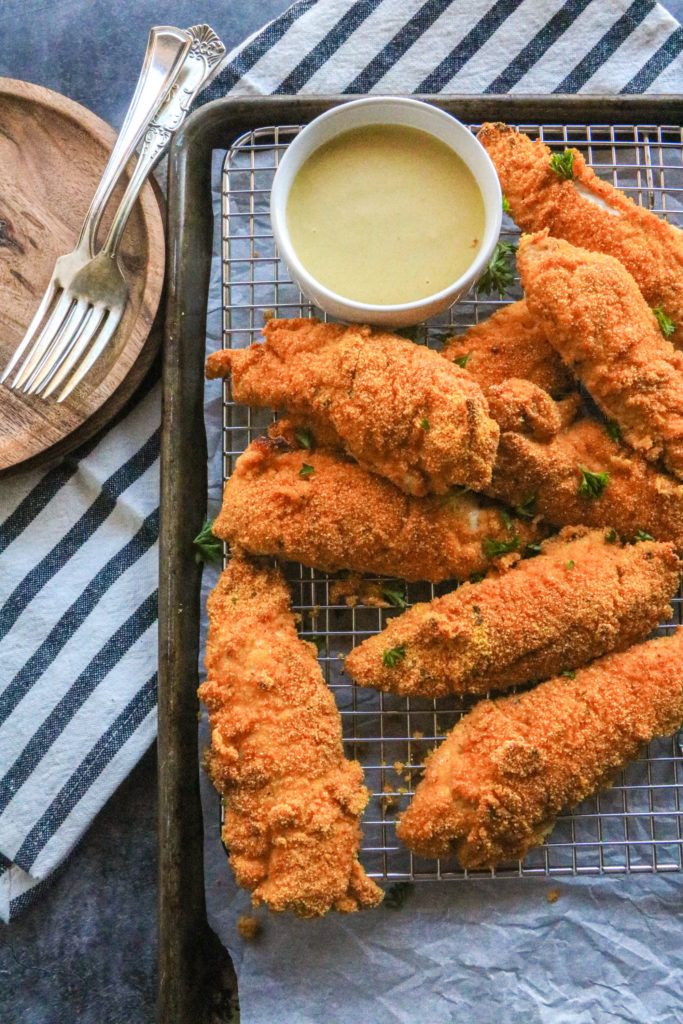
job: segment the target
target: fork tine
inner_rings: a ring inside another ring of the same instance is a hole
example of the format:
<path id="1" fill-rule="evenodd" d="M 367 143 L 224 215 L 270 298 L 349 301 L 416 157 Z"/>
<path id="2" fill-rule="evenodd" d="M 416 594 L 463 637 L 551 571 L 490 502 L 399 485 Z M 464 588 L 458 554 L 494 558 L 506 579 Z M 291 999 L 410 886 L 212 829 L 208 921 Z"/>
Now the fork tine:
<path id="1" fill-rule="evenodd" d="M 123 311 L 114 312 L 110 311 L 100 333 L 82 362 L 57 398 L 58 403 L 64 401 L 84 377 L 109 343 L 120 323 Z"/>
<path id="2" fill-rule="evenodd" d="M 40 332 L 14 379 L 11 386 L 15 388 L 19 387 L 27 381 L 42 358 L 44 354 L 50 347 L 55 336 L 63 322 L 73 302 L 72 297 L 63 291 L 47 321 Z"/>
<path id="3" fill-rule="evenodd" d="M 78 334 L 84 318 L 86 317 L 89 304 L 87 300 L 80 299 L 75 301 L 73 305 L 57 331 L 52 341 L 27 380 L 23 389 L 25 394 L 33 394 L 39 389 L 43 382 L 46 370 L 53 366 L 56 360 L 61 362 L 71 348 L 75 338 Z"/>
<path id="4" fill-rule="evenodd" d="M 88 317 L 83 323 L 70 349 L 63 360 L 56 365 L 44 381 L 42 394 L 44 398 L 49 397 L 66 379 L 84 354 L 105 319 L 107 311 L 104 307 L 93 307 Z"/>
<path id="5" fill-rule="evenodd" d="M 58 290 L 53 276 L 49 283 L 40 304 L 24 335 L 22 340 L 15 351 L 0 377 L 0 383 L 4 383 L 11 372 L 28 346 L 51 304 Z"/>

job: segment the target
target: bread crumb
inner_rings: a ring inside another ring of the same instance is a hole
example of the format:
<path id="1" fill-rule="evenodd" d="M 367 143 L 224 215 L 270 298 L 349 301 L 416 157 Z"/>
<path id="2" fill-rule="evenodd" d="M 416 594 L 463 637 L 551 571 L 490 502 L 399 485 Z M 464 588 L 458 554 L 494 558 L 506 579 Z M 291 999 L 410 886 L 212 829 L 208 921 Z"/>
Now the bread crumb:
<path id="1" fill-rule="evenodd" d="M 262 929 L 261 923 L 256 917 L 248 915 L 242 915 L 238 918 L 237 925 L 237 929 L 240 936 L 247 942 L 253 942 L 260 936 Z"/>
<path id="2" fill-rule="evenodd" d="M 397 760 L 393 764 L 394 771 L 399 774 L 404 770 L 405 766 L 403 762 Z"/>
<path id="3" fill-rule="evenodd" d="M 560 891 L 557 889 L 552 889 L 548 891 L 546 896 L 547 902 L 553 904 L 559 899 L 560 895 Z"/>
<path id="4" fill-rule="evenodd" d="M 419 740 L 423 738 L 424 734 L 421 730 L 414 730 L 412 734 L 412 738 L 416 740 Z"/>

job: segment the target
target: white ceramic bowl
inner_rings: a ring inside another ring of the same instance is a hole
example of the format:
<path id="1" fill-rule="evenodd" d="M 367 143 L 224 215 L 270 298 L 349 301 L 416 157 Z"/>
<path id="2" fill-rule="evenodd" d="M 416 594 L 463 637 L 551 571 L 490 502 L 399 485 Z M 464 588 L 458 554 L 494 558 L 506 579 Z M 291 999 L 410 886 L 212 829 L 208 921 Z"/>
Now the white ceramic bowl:
<path id="1" fill-rule="evenodd" d="M 350 321 L 397 327 L 416 324 L 447 309 L 466 293 L 482 274 L 489 262 L 499 236 L 502 216 L 502 195 L 497 175 L 488 154 L 469 130 L 452 116 L 428 103 L 406 98 L 377 97 L 348 102 L 334 108 L 310 122 L 288 147 L 273 180 L 270 209 L 273 232 L 279 251 L 294 281 L 309 300 L 332 316 Z M 370 124 L 406 125 L 427 132 L 448 145 L 467 165 L 479 186 L 484 203 L 485 219 L 483 239 L 477 254 L 466 272 L 446 288 L 434 294 L 409 303 L 390 305 L 375 305 L 351 300 L 328 289 L 314 278 L 301 263 L 292 244 L 287 225 L 286 211 L 290 188 L 301 166 L 316 149 L 341 133 Z"/>

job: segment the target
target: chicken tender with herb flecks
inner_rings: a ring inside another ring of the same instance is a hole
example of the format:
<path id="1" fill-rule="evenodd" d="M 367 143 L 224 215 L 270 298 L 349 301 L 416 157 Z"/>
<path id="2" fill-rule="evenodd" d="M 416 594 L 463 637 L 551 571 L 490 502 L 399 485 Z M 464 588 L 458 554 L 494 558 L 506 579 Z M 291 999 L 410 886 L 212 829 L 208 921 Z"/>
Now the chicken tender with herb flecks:
<path id="1" fill-rule="evenodd" d="M 206 759 L 208 772 L 227 805 L 223 834 L 237 882 L 251 891 L 254 905 L 265 903 L 273 911 L 291 911 L 302 917 L 320 916 L 333 909 L 348 912 L 378 904 L 383 893 L 366 875 L 359 862 L 360 818 L 368 799 L 359 763 L 344 758 L 339 712 L 317 664 L 315 647 L 298 638 L 286 583 L 277 569 L 262 569 L 242 559 L 232 559 L 208 600 L 209 624 L 206 659 L 207 677 L 198 694 L 209 710 L 212 743 Z"/>
<path id="2" fill-rule="evenodd" d="M 412 801 L 398 823 L 397 836 L 415 853 L 426 858 L 455 854 L 463 868 L 488 868 L 523 857 L 531 848 L 542 843 L 561 813 L 612 782 L 619 771 L 655 736 L 672 734 L 683 722 L 683 628 L 678 628 L 671 637 L 659 638 L 607 656 L 570 676 L 559 676 L 523 694 L 482 701 L 458 723 L 438 749 L 428 756 L 425 773 Z"/>
<path id="3" fill-rule="evenodd" d="M 609 419 L 616 421 L 627 444 L 650 461 L 661 460 L 672 473 L 683 480 L 683 352 L 678 352 L 662 335 L 655 316 L 647 306 L 633 278 L 616 258 L 578 248 L 543 232 L 521 238 L 518 263 L 529 307 L 542 321 L 549 340 Z"/>
<path id="4" fill-rule="evenodd" d="M 673 543 L 679 554 L 683 554 L 683 484 L 658 471 L 637 454 L 619 443 L 615 425 L 606 425 L 584 417 L 565 426 L 545 443 L 524 433 L 502 430 L 490 493 L 513 507 L 520 506 L 532 515 L 556 526 L 579 525 L 607 528 L 611 536 L 629 540 L 644 536 Z"/>
<path id="5" fill-rule="evenodd" d="M 659 310 L 676 347 L 683 347 L 683 232 L 648 210 L 638 205 L 591 170 L 578 150 L 572 149 L 554 153 L 540 140 L 535 141 L 505 124 L 483 124 L 478 136 L 494 163 L 513 218 L 524 231 L 533 232 L 547 228 L 552 235 L 589 250 L 608 254 L 619 260 L 633 276 L 648 305 Z"/>
<path id="6" fill-rule="evenodd" d="M 680 564 L 672 545 L 646 542 L 624 547 L 608 538 L 605 532 L 571 527 L 543 543 L 539 556 L 521 561 L 505 575 L 465 585 L 428 603 L 419 603 L 389 622 L 385 630 L 357 646 L 346 659 L 345 669 L 359 685 L 410 696 L 441 697 L 451 693 L 484 693 L 570 671 L 612 650 L 623 649 L 646 636 L 663 619 L 670 617 L 670 599 L 678 587 Z"/>
<path id="7" fill-rule="evenodd" d="M 521 300 L 504 307 L 485 320 L 460 335 L 454 336 L 446 341 L 442 353 L 444 357 L 465 367 L 485 391 L 492 385 L 500 385 L 512 378 L 526 379 L 557 398 L 573 388 L 573 377 L 546 338 L 542 323 L 530 311 L 525 301 Z"/>
<path id="8" fill-rule="evenodd" d="M 429 493 L 444 494 L 457 484 L 479 490 L 490 481 L 499 433 L 480 388 L 470 376 L 432 350 L 386 332 L 361 326 L 322 323 L 314 319 L 270 320 L 264 328 L 265 342 L 242 350 L 222 350 L 207 357 L 207 377 L 232 376 L 233 398 L 248 405 L 286 409 L 295 417 L 305 416 L 314 432 L 319 425 L 330 444 L 330 430 L 341 447 L 367 469 L 385 477 L 407 493 L 418 496 Z"/>
<path id="9" fill-rule="evenodd" d="M 518 559 L 525 546 L 539 537 L 539 527 L 531 519 L 512 516 L 493 502 L 466 492 L 420 498 L 406 495 L 394 485 L 357 465 L 338 452 L 291 447 L 281 433 L 292 436 L 286 425 L 278 424 L 280 436 L 254 441 L 239 458 L 225 489 L 222 508 L 212 531 L 236 549 L 298 562 L 332 573 L 341 569 L 416 580 L 465 579 L 495 566 L 502 567 Z M 312 431 L 296 431 L 309 447 L 317 443 Z"/>

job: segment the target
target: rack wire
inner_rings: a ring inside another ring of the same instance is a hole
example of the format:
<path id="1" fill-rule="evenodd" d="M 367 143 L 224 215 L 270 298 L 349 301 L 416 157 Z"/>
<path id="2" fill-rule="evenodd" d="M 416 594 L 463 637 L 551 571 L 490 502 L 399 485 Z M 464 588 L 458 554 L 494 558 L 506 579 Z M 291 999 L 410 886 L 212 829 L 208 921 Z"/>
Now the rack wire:
<path id="1" fill-rule="evenodd" d="M 395 610 L 333 603 L 330 590 L 334 577 L 297 565 L 287 565 L 286 574 L 301 621 L 301 636 L 318 643 L 320 664 L 340 708 L 347 754 L 361 761 L 372 796 L 364 817 L 361 859 L 368 873 L 379 880 L 451 880 L 488 877 L 596 875 L 680 871 L 683 867 L 683 759 L 678 737 L 658 739 L 607 789 L 560 818 L 548 840 L 524 859 L 489 871 L 465 871 L 453 860 L 426 860 L 414 856 L 397 841 L 394 823 L 412 796 L 426 755 L 472 705 L 471 699 L 454 697 L 437 701 L 384 694 L 354 687 L 343 673 L 343 658 L 353 646 L 382 629 Z M 269 211 L 270 188 L 279 160 L 301 126 L 275 126 L 256 129 L 241 136 L 227 153 L 222 173 L 223 346 L 241 348 L 258 339 L 265 317 L 325 316 L 301 295 L 278 256 L 270 228 Z M 520 129 L 554 148 L 578 147 L 596 172 L 656 213 L 683 227 L 683 153 L 681 128 L 671 126 L 545 125 L 520 124 Z M 223 477 L 227 481 L 236 459 L 251 440 L 266 431 L 271 415 L 233 403 L 226 381 L 223 406 Z M 504 300 L 479 297 L 475 291 L 449 311 L 427 323 L 424 342 L 432 346 L 489 316 L 496 308 L 521 296 L 518 279 Z M 409 584 L 405 592 L 409 603 L 431 599 L 454 585 Z M 678 594 L 672 619 L 658 628 L 663 633 L 681 625 L 682 596 Z M 505 216 L 501 239 L 515 243 L 519 232 Z"/>

